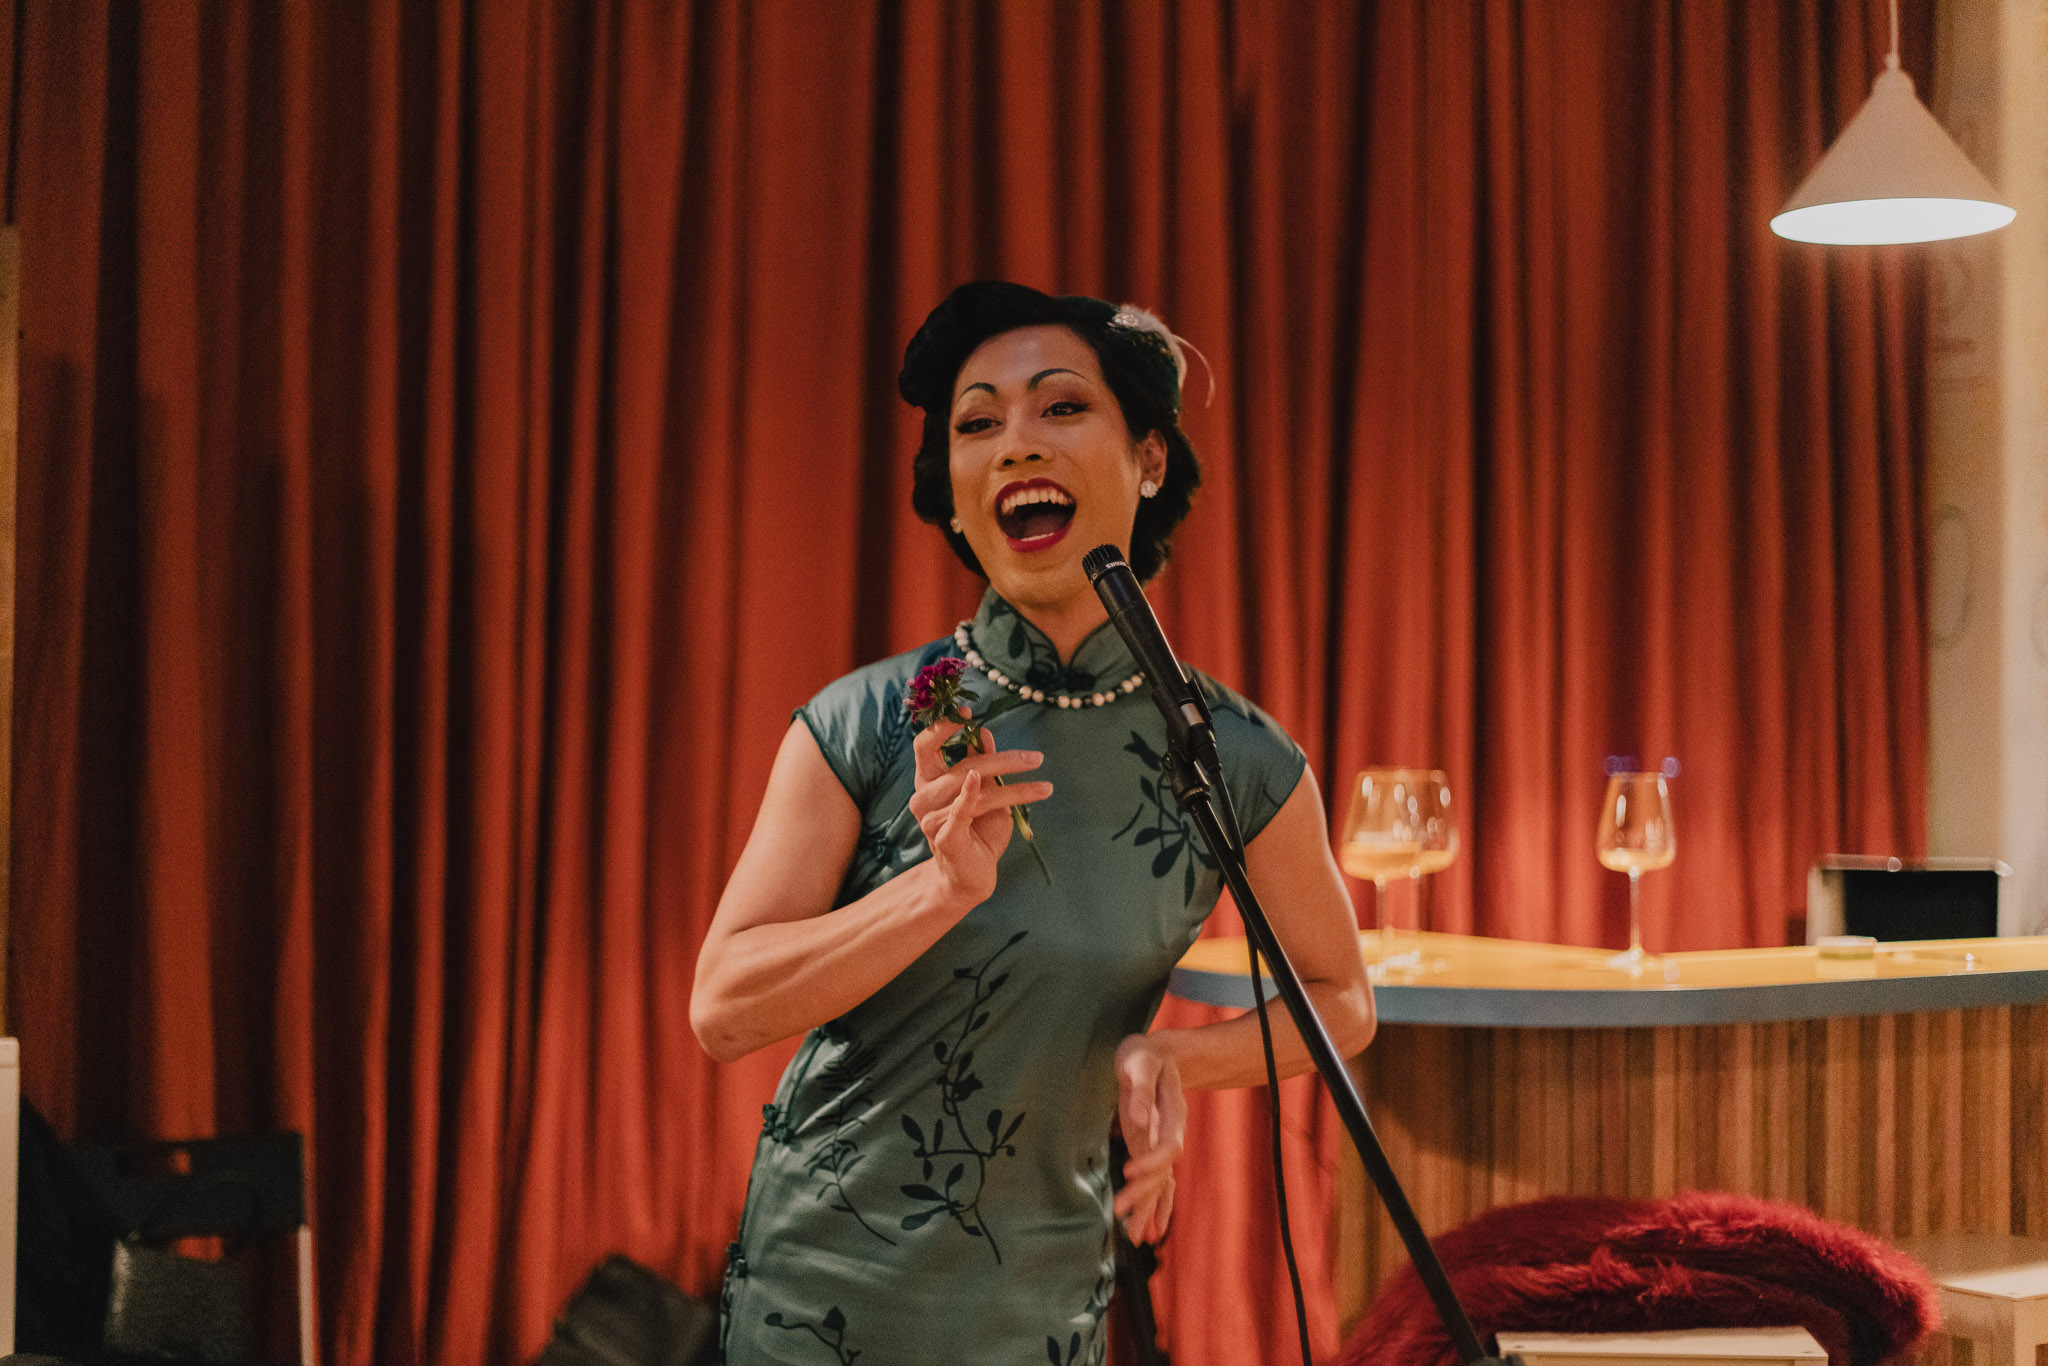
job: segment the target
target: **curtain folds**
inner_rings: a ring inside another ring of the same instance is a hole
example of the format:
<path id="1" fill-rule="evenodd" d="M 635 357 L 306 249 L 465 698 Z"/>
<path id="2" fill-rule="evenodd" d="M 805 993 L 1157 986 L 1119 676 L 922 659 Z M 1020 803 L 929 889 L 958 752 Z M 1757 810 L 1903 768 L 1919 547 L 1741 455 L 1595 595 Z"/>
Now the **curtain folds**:
<path id="1" fill-rule="evenodd" d="M 285 1125 L 310 1137 L 326 1358 L 387 1366 L 528 1358 L 574 1282 L 613 1248 L 712 1288 L 780 1055 L 714 1067 L 687 1028 L 692 961 L 792 707 L 838 673 L 951 628 L 979 588 L 908 510 L 914 415 L 893 397 L 901 344 L 949 286 L 985 274 L 1149 304 L 1200 349 L 1188 403 L 1207 482 L 1154 597 L 1181 653 L 1264 702 L 1306 746 L 1337 816 L 1350 772 L 1369 762 L 1444 766 L 1463 805 L 1464 853 L 1427 894 L 1434 927 L 1618 945 L 1626 898 L 1591 853 L 1605 755 L 1677 756 L 1678 862 L 1643 885 L 1653 949 L 1778 942 L 1818 852 L 1919 852 L 1924 816 L 1919 277 L 1908 256 L 1780 243 L 1764 222 L 1861 101 L 1884 45 L 1882 0 L 1584 2 L 953 0 L 22 5 L 11 184 L 24 255 L 12 1007 L 30 1096 L 72 1134 L 184 1134 Z M 1183 1366 L 1287 1358 L 1293 1325 L 1274 1237 L 1261 1093 L 1199 1097 L 1158 1301 Z M 1325 1281 L 1335 1128 L 1309 1082 L 1285 1086 L 1291 1194 L 1325 1349 L 1338 1331 Z M 1925 28 L 1906 32 L 1908 68 L 1927 72 Z"/>

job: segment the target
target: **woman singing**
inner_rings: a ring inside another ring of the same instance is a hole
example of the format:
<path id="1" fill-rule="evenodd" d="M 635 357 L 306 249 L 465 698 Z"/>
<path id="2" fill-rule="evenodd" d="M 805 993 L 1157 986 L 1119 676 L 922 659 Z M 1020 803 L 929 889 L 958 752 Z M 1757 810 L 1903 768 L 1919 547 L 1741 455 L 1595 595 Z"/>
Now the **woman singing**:
<path id="1" fill-rule="evenodd" d="M 1171 970 L 1218 899 L 1221 880 L 1160 772 L 1166 729 L 1080 564 L 1087 549 L 1115 542 L 1141 579 L 1158 572 L 1200 477 L 1179 420 L 1185 364 L 1173 336 L 1149 313 L 1001 282 L 962 286 L 931 313 L 907 349 L 899 389 L 926 417 L 914 467 L 913 506 L 990 585 L 973 619 L 945 638 L 838 679 L 798 711 L 777 755 L 756 824 L 724 894 L 698 962 L 691 1020 L 707 1051 L 725 1061 L 798 1034 L 804 1038 L 767 1112 L 724 1293 L 727 1362 L 901 1366 L 1102 1361 L 1113 1268 L 1112 1217 L 1141 1243 L 1165 1234 L 1185 1125 L 1184 1090 L 1263 1084 L 1263 1056 L 1256 1018 L 1147 1033 Z M 1261 709 L 1201 674 L 1255 886 L 1341 1050 L 1354 1054 L 1372 1038 L 1375 1015 L 1348 900 L 1328 847 L 1323 806 L 1301 750 Z M 951 658 L 986 706 L 1007 692 L 1023 699 L 990 725 L 988 750 L 948 766 L 940 745 L 958 726 L 919 727 L 905 704 L 914 677 Z M 1283 1076 L 1310 1066 L 1291 1023 L 1276 1011 L 1273 1030 Z M 1119 1119 L 1131 1155 L 1112 1203 L 1108 1136 Z M 1033 849 L 1013 837 L 1012 806 L 1028 806 Z"/>

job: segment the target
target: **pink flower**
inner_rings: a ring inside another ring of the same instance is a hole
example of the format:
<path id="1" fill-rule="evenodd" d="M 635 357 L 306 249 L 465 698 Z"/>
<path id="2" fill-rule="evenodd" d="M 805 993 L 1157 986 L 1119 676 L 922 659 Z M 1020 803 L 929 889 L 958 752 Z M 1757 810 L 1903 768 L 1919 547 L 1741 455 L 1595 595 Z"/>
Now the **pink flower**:
<path id="1" fill-rule="evenodd" d="M 950 656 L 939 659 L 919 670 L 910 683 L 906 698 L 906 706 L 921 725 L 928 727 L 941 720 L 959 722 L 965 719 L 959 712 L 961 703 L 976 700 L 976 695 L 962 686 L 961 679 L 965 665 L 962 659 Z"/>

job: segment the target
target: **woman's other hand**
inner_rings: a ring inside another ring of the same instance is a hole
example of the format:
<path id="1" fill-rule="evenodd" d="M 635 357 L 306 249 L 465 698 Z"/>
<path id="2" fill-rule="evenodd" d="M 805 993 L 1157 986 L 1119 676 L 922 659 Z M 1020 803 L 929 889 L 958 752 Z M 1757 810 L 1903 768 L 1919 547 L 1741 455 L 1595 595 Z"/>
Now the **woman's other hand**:
<path id="1" fill-rule="evenodd" d="M 1012 835 L 1011 807 L 1043 800 L 1053 793 L 1052 783 L 1041 781 L 1001 784 L 995 778 L 1038 768 L 1044 756 L 1035 751 L 999 750 L 967 756 L 949 769 L 940 751 L 943 742 L 961 728 L 955 723 L 944 723 L 922 730 L 915 739 L 915 789 L 908 805 L 932 849 L 936 873 L 948 891 L 970 908 L 989 898 L 997 882 L 996 866 Z"/>
<path id="2" fill-rule="evenodd" d="M 1171 1052 L 1150 1035 L 1140 1034 L 1127 1037 L 1118 1048 L 1115 1064 L 1119 1091 L 1119 1118 L 1129 1157 L 1124 1169 L 1125 1186 L 1116 1196 L 1114 1212 L 1132 1243 L 1158 1243 L 1166 1234 L 1172 1213 L 1175 1188 L 1173 1167 L 1185 1143 L 1187 1109 L 1178 1065 Z"/>

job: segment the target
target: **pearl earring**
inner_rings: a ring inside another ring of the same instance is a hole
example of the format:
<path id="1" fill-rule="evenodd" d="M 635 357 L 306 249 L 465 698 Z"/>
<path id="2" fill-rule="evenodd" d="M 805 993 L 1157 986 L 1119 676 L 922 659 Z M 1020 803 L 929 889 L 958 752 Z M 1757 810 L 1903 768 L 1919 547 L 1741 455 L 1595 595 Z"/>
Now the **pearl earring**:
<path id="1" fill-rule="evenodd" d="M 952 531 L 957 534 L 964 534 L 964 528 L 960 518 L 956 515 L 951 518 L 950 525 Z"/>
<path id="2" fill-rule="evenodd" d="M 1159 492 L 1160 486 L 1157 482 L 1148 479 L 1142 482 L 1140 488 L 1141 497 L 1151 498 Z"/>

